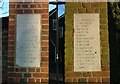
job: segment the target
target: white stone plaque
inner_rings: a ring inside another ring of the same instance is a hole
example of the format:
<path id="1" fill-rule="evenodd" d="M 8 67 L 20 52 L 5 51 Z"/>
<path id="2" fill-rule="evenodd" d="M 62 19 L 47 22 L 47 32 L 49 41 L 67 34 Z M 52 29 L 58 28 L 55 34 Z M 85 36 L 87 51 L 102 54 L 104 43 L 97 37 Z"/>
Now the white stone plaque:
<path id="1" fill-rule="evenodd" d="M 74 71 L 77 72 L 81 71 L 85 72 L 90 71 L 101 71 L 101 65 L 100 48 L 100 27 L 99 18 L 99 14 L 90 14 L 86 13 L 88 14 L 74 14 Z"/>
<path id="2" fill-rule="evenodd" d="M 41 26 L 41 16 L 38 14 L 17 14 L 17 21 L 16 36 L 16 65 L 20 67 L 40 67 L 40 59 L 41 61 L 40 54 L 40 46 L 41 48 L 40 41 L 41 37 L 40 39 L 41 34 L 40 36 Z"/>

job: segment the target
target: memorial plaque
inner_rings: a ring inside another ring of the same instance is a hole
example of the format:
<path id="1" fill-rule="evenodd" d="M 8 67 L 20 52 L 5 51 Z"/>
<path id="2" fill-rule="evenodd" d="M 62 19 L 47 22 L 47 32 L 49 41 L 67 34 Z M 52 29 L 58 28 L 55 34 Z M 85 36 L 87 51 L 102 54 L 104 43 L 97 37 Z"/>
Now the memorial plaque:
<path id="1" fill-rule="evenodd" d="M 90 71 L 101 71 L 101 65 L 100 48 L 100 29 L 99 18 L 99 14 L 74 14 L 74 71 L 78 72 L 81 71 L 85 72 Z"/>
<path id="2" fill-rule="evenodd" d="M 41 16 L 38 14 L 17 14 L 17 24 L 16 28 L 17 26 L 16 31 L 16 65 L 20 67 L 40 67 L 40 59 L 41 61 L 40 54 L 40 47 L 41 47 L 40 43 L 41 43 L 40 41 L 41 37 L 40 39 L 41 34 L 40 36 L 41 26 Z"/>

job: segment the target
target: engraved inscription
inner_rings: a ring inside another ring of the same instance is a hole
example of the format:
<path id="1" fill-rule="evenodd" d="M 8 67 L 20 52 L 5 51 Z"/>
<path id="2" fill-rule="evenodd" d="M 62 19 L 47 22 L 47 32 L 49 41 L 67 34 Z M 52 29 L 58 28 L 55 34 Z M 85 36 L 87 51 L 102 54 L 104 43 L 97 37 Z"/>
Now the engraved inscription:
<path id="1" fill-rule="evenodd" d="M 40 67 L 40 28 L 41 30 L 40 18 L 41 18 L 39 14 L 18 14 L 17 17 L 17 22 L 16 37 L 16 65 L 22 67 Z"/>
<path id="2" fill-rule="evenodd" d="M 74 71 L 100 71 L 101 69 L 101 64 L 100 60 L 101 62 L 100 53 L 100 38 L 99 23 L 99 14 L 74 14 Z"/>

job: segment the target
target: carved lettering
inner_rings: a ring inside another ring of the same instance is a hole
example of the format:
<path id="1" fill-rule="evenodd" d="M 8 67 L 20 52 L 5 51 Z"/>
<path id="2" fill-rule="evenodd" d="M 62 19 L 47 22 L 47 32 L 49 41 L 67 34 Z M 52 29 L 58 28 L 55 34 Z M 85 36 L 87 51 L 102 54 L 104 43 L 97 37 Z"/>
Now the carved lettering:
<path id="1" fill-rule="evenodd" d="M 21 67 L 40 67 L 40 28 L 41 30 L 40 18 L 41 18 L 39 14 L 18 14 L 17 17 L 17 22 L 16 37 L 16 65 L 20 66 Z"/>
<path id="2" fill-rule="evenodd" d="M 100 71 L 101 69 L 101 64 L 100 60 L 101 62 L 100 53 L 100 38 L 99 23 L 99 14 L 74 14 L 74 71 Z"/>

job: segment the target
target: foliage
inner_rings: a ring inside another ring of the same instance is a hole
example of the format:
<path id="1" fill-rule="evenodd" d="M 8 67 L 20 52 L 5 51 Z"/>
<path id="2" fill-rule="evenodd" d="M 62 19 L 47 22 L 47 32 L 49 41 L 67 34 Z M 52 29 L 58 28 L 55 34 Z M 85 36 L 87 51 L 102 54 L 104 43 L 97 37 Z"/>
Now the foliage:
<path id="1" fill-rule="evenodd" d="M 112 17 L 116 26 L 119 31 L 120 29 L 120 2 L 111 2 L 110 5 L 111 10 L 112 14 Z"/>

